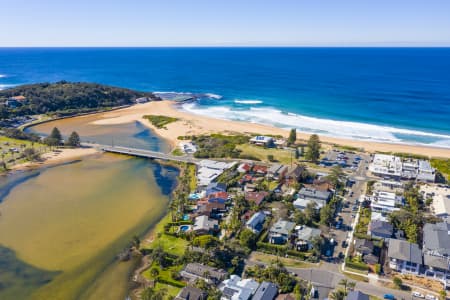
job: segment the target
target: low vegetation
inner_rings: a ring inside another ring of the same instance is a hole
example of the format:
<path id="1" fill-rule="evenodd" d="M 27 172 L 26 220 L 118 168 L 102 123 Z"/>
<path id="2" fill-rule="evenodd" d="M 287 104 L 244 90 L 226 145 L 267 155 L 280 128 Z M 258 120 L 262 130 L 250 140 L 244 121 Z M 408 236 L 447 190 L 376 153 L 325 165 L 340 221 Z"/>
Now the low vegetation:
<path id="1" fill-rule="evenodd" d="M 434 158 L 430 160 L 431 164 L 431 165 L 439 171 L 439 172 L 445 176 L 447 181 L 450 180 L 450 159 L 442 159 Z"/>
<path id="2" fill-rule="evenodd" d="M 248 143 L 250 137 L 246 135 L 232 135 L 214 134 L 209 135 L 203 135 L 191 137 L 193 142 L 197 145 L 198 149 L 194 156 L 198 158 L 239 158 L 242 151 L 237 148 L 236 146 Z"/>
<path id="3" fill-rule="evenodd" d="M 144 118 L 148 120 L 151 124 L 157 128 L 162 129 L 166 129 L 166 125 L 175 122 L 179 120 L 178 118 L 165 116 L 159 115 L 145 115 Z"/>
<path id="4" fill-rule="evenodd" d="M 136 98 L 147 97 L 154 99 L 159 99 L 151 93 L 145 92 L 139 92 L 127 89 L 92 83 L 71 82 L 62 81 L 54 83 L 44 83 L 24 85 L 13 88 L 0 91 L 0 102 L 6 102 L 10 97 L 17 96 L 25 96 L 24 100 L 14 107 L 10 107 L 5 105 L 0 105 L 0 120 L 20 116 L 44 114 L 51 114 L 59 116 L 63 116 L 108 109 L 114 107 L 132 104 Z"/>

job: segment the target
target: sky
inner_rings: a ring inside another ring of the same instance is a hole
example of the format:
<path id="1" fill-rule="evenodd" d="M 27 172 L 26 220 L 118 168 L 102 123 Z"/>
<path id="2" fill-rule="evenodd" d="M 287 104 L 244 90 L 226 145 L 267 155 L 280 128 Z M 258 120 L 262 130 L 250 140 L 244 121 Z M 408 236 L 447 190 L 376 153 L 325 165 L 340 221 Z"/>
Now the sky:
<path id="1" fill-rule="evenodd" d="M 121 47 L 142 46 L 450 46 L 450 0 L 0 0 L 0 47 L 9 47 L 60 46 L 64 47 L 81 46 L 117 46 Z"/>

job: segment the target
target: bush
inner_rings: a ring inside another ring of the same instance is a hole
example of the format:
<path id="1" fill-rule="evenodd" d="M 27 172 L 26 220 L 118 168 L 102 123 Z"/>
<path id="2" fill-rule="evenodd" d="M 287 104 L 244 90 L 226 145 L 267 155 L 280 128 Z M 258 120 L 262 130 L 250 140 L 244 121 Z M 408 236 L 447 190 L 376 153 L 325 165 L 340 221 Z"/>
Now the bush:
<path id="1" fill-rule="evenodd" d="M 346 260 L 346 265 L 347 267 L 363 271 L 368 271 L 369 269 L 368 265 L 362 262 L 355 262 L 348 258 Z"/>

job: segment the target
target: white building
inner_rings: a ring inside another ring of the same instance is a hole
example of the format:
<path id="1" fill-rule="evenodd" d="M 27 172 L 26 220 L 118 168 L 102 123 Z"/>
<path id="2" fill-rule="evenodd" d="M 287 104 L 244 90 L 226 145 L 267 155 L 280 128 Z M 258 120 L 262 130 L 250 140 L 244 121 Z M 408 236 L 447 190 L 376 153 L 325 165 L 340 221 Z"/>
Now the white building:
<path id="1" fill-rule="evenodd" d="M 371 208 L 373 211 L 380 212 L 390 213 L 391 212 L 400 209 L 396 206 L 403 204 L 403 199 L 401 196 L 397 196 L 395 193 L 389 192 L 379 191 L 375 191 L 371 197 L 370 198 L 371 204 Z"/>
<path id="2" fill-rule="evenodd" d="M 197 147 L 191 142 L 180 142 L 178 145 L 179 149 L 184 153 L 189 154 L 195 153 L 197 151 Z"/>
<path id="3" fill-rule="evenodd" d="M 420 190 L 424 195 L 424 199 L 432 198 L 431 207 L 431 211 L 438 217 L 449 220 L 450 214 L 450 188 L 444 187 L 440 187 L 432 185 L 421 185 Z"/>
<path id="4" fill-rule="evenodd" d="M 400 178 L 402 173 L 402 162 L 400 158 L 392 155 L 379 154 L 375 154 L 372 162 L 369 166 L 369 170 L 376 175 L 393 177 Z"/>
<path id="5" fill-rule="evenodd" d="M 255 136 L 250 139 L 250 143 L 261 146 L 264 146 L 269 147 L 274 145 L 274 140 L 272 137 L 266 136 Z"/>
<path id="6" fill-rule="evenodd" d="M 197 176 L 198 186 L 205 187 L 213 181 L 227 169 L 232 167 L 235 165 L 235 161 L 230 163 L 215 161 L 206 159 L 199 162 L 199 168 L 197 172 Z"/>
<path id="7" fill-rule="evenodd" d="M 222 293 L 221 300 L 247 300 L 251 298 L 255 293 L 259 286 L 259 283 L 253 279 L 250 278 L 246 279 L 242 279 L 237 275 L 231 275 L 230 278 L 225 280 L 219 285 L 219 289 Z"/>
<path id="8" fill-rule="evenodd" d="M 375 154 L 372 162 L 369 166 L 369 170 L 374 174 L 383 177 L 395 178 L 400 179 L 415 179 L 419 181 L 431 182 L 435 182 L 435 169 L 431 167 L 430 162 L 425 160 L 409 159 L 403 160 L 399 157 L 391 155 L 379 154 Z"/>

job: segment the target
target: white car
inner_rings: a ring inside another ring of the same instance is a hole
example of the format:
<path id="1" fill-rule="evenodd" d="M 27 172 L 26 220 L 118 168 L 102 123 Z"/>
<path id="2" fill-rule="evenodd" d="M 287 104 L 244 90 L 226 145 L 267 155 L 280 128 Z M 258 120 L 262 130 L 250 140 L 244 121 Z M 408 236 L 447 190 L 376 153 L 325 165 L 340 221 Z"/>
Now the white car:
<path id="1" fill-rule="evenodd" d="M 425 298 L 425 296 L 419 292 L 417 291 L 413 291 L 412 294 L 413 297 L 421 298 Z"/>
<path id="2" fill-rule="evenodd" d="M 427 294 L 425 297 L 425 299 L 430 300 L 436 300 L 436 297 L 433 295 Z"/>

